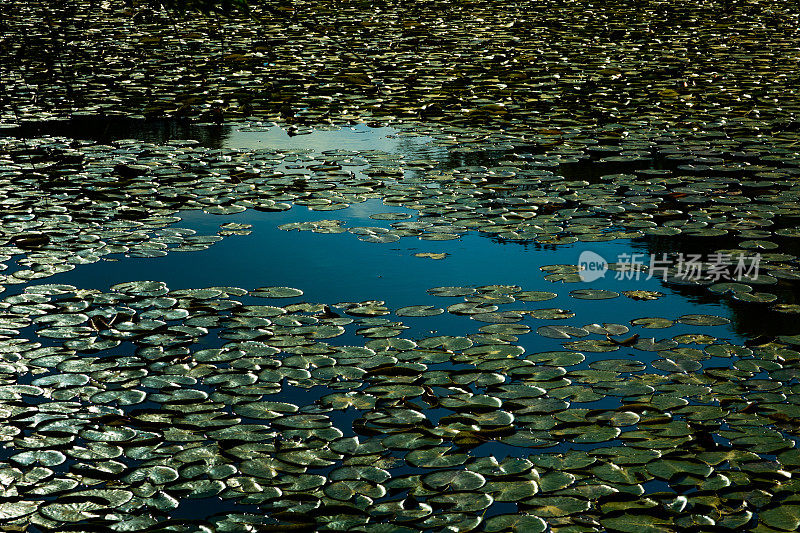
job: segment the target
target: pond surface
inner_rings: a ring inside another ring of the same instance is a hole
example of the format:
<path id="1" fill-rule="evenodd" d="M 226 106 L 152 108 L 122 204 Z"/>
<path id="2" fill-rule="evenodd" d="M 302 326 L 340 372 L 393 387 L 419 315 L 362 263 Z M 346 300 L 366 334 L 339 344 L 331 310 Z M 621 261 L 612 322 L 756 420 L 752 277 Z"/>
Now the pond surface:
<path id="1" fill-rule="evenodd" d="M 796 91 L 800 3 L 759 0 L 711 1 L 372 2 L 3 0 L 0 12 L 0 530 L 35 532 L 98 531 L 245 533 L 260 531 L 611 533 L 736 532 L 800 532 L 800 103 Z M 226 8 L 249 3 L 249 12 L 182 12 L 184 7 Z"/>
<path id="2" fill-rule="evenodd" d="M 796 440 L 780 416 L 794 417 L 798 322 L 789 310 L 798 297 L 791 242 L 777 252 L 762 240 L 744 254 L 766 253 L 761 278 L 694 283 L 671 272 L 668 279 L 623 270 L 624 258 L 701 253 L 737 245 L 742 239 L 720 235 L 728 219 L 697 212 L 698 222 L 653 222 L 642 214 L 673 171 L 658 156 L 599 161 L 588 158 L 541 158 L 538 149 L 487 141 L 476 147 L 452 141 L 443 133 L 357 126 L 323 131 L 290 131 L 261 124 L 225 127 L 118 121 L 100 129 L 89 123 L 20 127 L 4 171 L 19 185 L 41 172 L 64 173 L 64 182 L 37 181 L 34 194 L 11 196 L 4 264 L 2 399 L 15 402 L 13 420 L 1 433 L 11 476 L 39 476 L 33 498 L 0 505 L 0 514 L 21 520 L 32 514 L 37 531 L 71 523 L 142 530 L 197 520 L 223 531 L 240 531 L 242 519 L 314 528 L 305 513 L 319 513 L 343 524 L 392 524 L 401 517 L 421 530 L 486 528 L 543 531 L 553 519 L 587 511 L 599 497 L 618 504 L 644 494 L 665 506 L 681 505 L 690 495 L 730 487 L 731 500 L 743 499 L 748 481 L 739 473 L 767 471 L 776 458 L 794 465 Z M 693 189 L 677 187 L 671 200 L 704 203 L 702 179 L 691 169 Z M 590 282 L 579 266 L 588 254 L 609 270 Z M 724 518 L 733 527 L 751 518 L 733 509 Z M 28 212 L 18 207 L 35 194 L 44 194 Z M 755 423 L 747 417 L 753 405 L 762 410 Z M 72 139 L 40 138 L 45 131 Z"/>
<path id="3" fill-rule="evenodd" d="M 721 302 L 710 302 L 686 296 L 664 287 L 658 279 L 618 280 L 613 270 L 607 273 L 607 278 L 588 283 L 566 283 L 546 281 L 541 267 L 556 264 L 577 265 L 581 251 L 590 250 L 609 258 L 639 252 L 630 242 L 569 245 L 552 249 L 512 242 L 501 242 L 476 233 L 467 234 L 458 239 L 434 242 L 408 239 L 386 244 L 363 242 L 348 232 L 332 235 L 280 230 L 278 226 L 286 223 L 325 220 L 324 215 L 299 206 L 281 213 L 245 212 L 237 215 L 217 216 L 195 211 L 181 212 L 178 226 L 206 234 L 216 234 L 220 225 L 231 222 L 252 225 L 250 235 L 227 238 L 204 251 L 172 254 L 159 258 L 112 257 L 106 261 L 80 266 L 74 270 L 48 278 L 42 283 L 66 283 L 89 289 L 106 290 L 120 280 L 162 280 L 172 289 L 231 286 L 253 289 L 264 286 L 294 286 L 304 291 L 301 301 L 328 302 L 385 300 L 390 309 L 416 305 L 441 305 L 443 299 L 426 293 L 429 288 L 444 286 L 474 287 L 497 284 L 521 287 L 525 290 L 557 292 L 559 296 L 548 301 L 548 306 L 569 309 L 577 315 L 564 322 L 576 325 L 597 322 L 627 323 L 648 313 L 673 318 L 688 314 L 718 314 L 730 319 L 734 313 Z M 351 226 L 388 227 L 388 222 L 369 219 L 371 214 L 408 210 L 386 206 L 375 199 L 336 212 L 336 218 Z M 620 292 L 628 290 L 665 291 L 667 295 L 655 301 L 579 300 L 569 296 L 569 291 L 587 288 Z M 447 335 L 459 335 L 478 325 L 464 317 L 447 314 L 418 320 L 431 332 Z M 721 338 L 736 343 L 745 339 L 730 324 L 709 330 Z M 542 346 L 555 349 L 559 344 L 551 339 L 537 339 Z M 678 326 L 668 331 L 672 335 L 689 332 L 691 328 Z M 539 326 L 550 322 L 530 318 L 522 323 Z M 416 257 L 420 254 L 447 254 L 443 259 Z"/>

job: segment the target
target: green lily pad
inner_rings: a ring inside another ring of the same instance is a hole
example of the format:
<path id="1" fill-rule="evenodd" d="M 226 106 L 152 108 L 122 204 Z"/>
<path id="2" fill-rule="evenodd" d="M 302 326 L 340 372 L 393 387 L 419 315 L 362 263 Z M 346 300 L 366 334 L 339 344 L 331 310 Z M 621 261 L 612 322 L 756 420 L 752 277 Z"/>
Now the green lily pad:
<path id="1" fill-rule="evenodd" d="M 35 512 L 42 503 L 39 501 L 24 501 L 10 502 L 6 502 L 0 503 L 0 519 L 5 520 L 11 520 L 29 515 Z"/>
<path id="2" fill-rule="evenodd" d="M 303 295 L 303 291 L 298 289 L 287 287 L 262 287 L 253 290 L 249 293 L 251 296 L 265 298 L 289 298 L 301 296 Z"/>
<path id="3" fill-rule="evenodd" d="M 544 517 L 560 517 L 582 512 L 589 510 L 592 506 L 590 502 L 585 499 L 567 496 L 536 496 L 525 501 L 526 505 L 533 506 L 532 512 L 537 516 Z"/>
<path id="4" fill-rule="evenodd" d="M 398 316 L 421 317 L 435 316 L 444 313 L 444 309 L 433 307 L 435 306 L 421 305 L 409 306 L 397 309 L 394 313 Z"/>
<path id="5" fill-rule="evenodd" d="M 542 326 L 537 329 L 537 333 L 542 336 L 551 338 L 564 339 L 575 337 L 584 337 L 589 335 L 589 332 L 582 328 L 567 326 L 556 325 L 554 326 Z"/>
<path id="6" fill-rule="evenodd" d="M 669 319 L 657 317 L 648 317 L 646 318 L 642 318 L 631 320 L 632 325 L 650 329 L 661 329 L 671 327 L 676 323 L 674 321 Z"/>
<path id="7" fill-rule="evenodd" d="M 569 292 L 570 296 L 577 299 L 596 300 L 612 299 L 620 296 L 620 293 L 613 291 L 597 289 L 578 289 Z"/>
<path id="8" fill-rule="evenodd" d="M 446 297 L 457 297 L 470 295 L 475 293 L 476 289 L 469 287 L 437 287 L 428 289 L 428 293 L 435 296 Z"/>
<path id="9" fill-rule="evenodd" d="M 759 512 L 759 519 L 766 525 L 784 531 L 797 531 L 800 526 L 800 505 L 786 504 Z"/>
<path id="10" fill-rule="evenodd" d="M 637 514 L 628 513 L 615 516 L 601 518 L 600 523 L 610 531 L 618 531 L 622 533 L 671 533 L 674 529 L 673 523 L 672 519 L 646 514 Z"/>
<path id="11" fill-rule="evenodd" d="M 691 314 L 681 316 L 677 321 L 683 324 L 701 326 L 712 326 L 729 324 L 730 320 L 726 318 L 713 315 Z"/>
<path id="12" fill-rule="evenodd" d="M 543 533 L 547 528 L 547 524 L 541 517 L 522 514 L 505 514 L 503 515 L 497 515 L 487 519 L 484 525 L 484 531 L 489 532 L 505 532 L 509 531 L 523 533 Z"/>

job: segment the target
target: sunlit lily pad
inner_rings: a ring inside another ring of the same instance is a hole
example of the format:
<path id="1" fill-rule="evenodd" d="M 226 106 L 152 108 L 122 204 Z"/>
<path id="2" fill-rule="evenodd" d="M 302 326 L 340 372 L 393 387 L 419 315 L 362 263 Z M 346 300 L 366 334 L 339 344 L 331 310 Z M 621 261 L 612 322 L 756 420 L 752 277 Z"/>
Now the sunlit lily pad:
<path id="1" fill-rule="evenodd" d="M 636 300 L 655 300 L 659 298 L 664 296 L 664 294 L 660 292 L 656 291 L 636 290 L 631 291 L 623 291 L 622 294 L 631 299 Z"/>
<path id="2" fill-rule="evenodd" d="M 494 516 L 488 519 L 484 526 L 485 531 L 490 532 L 513 531 L 511 532 L 539 533 L 544 532 L 547 528 L 547 523 L 541 518 L 537 516 L 512 514 Z"/>
<path id="3" fill-rule="evenodd" d="M 410 306 L 401 308 L 396 310 L 395 314 L 399 316 L 419 317 L 432 316 L 438 315 L 444 313 L 443 309 L 432 306 L 424 305 L 419 305 L 417 306 Z"/>
<path id="4" fill-rule="evenodd" d="M 577 289 L 569 292 L 571 297 L 579 299 L 596 300 L 612 299 L 618 297 L 620 294 L 614 291 L 595 289 Z"/>
<path id="5" fill-rule="evenodd" d="M 566 326 L 557 325 L 553 326 L 542 326 L 537 329 L 537 333 L 542 336 L 552 338 L 568 339 L 574 337 L 584 337 L 589 335 L 589 333 L 586 329 L 570 326 Z"/>
<path id="6" fill-rule="evenodd" d="M 266 298 L 290 298 L 304 295 L 302 290 L 286 287 L 262 287 L 249 292 L 251 296 Z"/>
<path id="7" fill-rule="evenodd" d="M 619 531 L 625 533 L 669 533 L 674 530 L 672 519 L 659 517 L 658 515 L 638 514 L 622 514 L 618 516 L 603 518 L 601 521 L 602 525 L 614 531 Z"/>
<path id="8" fill-rule="evenodd" d="M 456 297 L 469 295 L 475 293 L 476 289 L 469 287 L 436 287 L 434 288 L 428 289 L 428 294 L 429 293 L 435 296 L 448 297 Z"/>
<path id="9" fill-rule="evenodd" d="M 705 315 L 693 314 L 691 315 L 687 315 L 681 316 L 678 320 L 680 323 L 699 326 L 709 326 L 722 325 L 730 323 L 730 320 L 726 318 L 713 315 Z"/>
<path id="10" fill-rule="evenodd" d="M 10 520 L 29 515 L 36 511 L 41 504 L 39 501 L 26 501 L 21 501 L 0 503 L 0 519 L 6 520 Z"/>
<path id="11" fill-rule="evenodd" d="M 646 318 L 641 318 L 632 320 L 631 324 L 635 326 L 651 329 L 661 329 L 671 327 L 676 323 L 674 321 L 669 319 L 658 317 L 648 317 Z"/>

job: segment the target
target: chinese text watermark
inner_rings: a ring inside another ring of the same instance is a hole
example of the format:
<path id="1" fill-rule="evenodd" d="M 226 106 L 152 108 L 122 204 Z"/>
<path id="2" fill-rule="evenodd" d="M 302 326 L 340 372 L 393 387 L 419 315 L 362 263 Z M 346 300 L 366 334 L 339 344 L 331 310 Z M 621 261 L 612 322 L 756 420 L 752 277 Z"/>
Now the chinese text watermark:
<path id="1" fill-rule="evenodd" d="M 745 255 L 716 252 L 705 255 L 701 254 L 651 254 L 627 253 L 619 254 L 613 264 L 608 263 L 604 257 L 592 251 L 585 251 L 580 254 L 578 261 L 579 275 L 582 281 L 589 282 L 605 277 L 607 270 L 614 270 L 614 280 L 649 280 L 655 278 L 665 280 L 678 280 L 692 282 L 712 282 L 757 280 L 761 258 L 761 254 Z"/>

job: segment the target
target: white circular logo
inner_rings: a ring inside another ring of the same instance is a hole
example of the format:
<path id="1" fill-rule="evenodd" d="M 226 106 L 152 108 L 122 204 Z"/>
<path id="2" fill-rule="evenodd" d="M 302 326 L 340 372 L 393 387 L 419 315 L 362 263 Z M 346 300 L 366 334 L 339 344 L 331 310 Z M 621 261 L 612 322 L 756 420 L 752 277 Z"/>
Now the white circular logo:
<path id="1" fill-rule="evenodd" d="M 608 263 L 603 257 L 596 253 L 591 251 L 583 251 L 579 256 L 578 263 L 579 271 L 578 273 L 582 281 L 587 282 L 591 282 L 603 277 L 608 269 Z"/>

